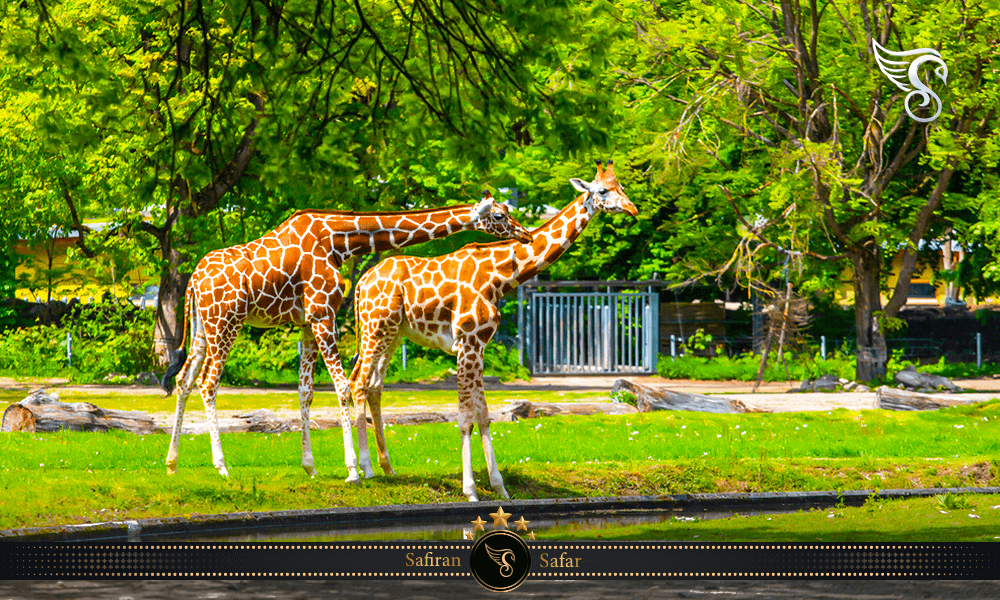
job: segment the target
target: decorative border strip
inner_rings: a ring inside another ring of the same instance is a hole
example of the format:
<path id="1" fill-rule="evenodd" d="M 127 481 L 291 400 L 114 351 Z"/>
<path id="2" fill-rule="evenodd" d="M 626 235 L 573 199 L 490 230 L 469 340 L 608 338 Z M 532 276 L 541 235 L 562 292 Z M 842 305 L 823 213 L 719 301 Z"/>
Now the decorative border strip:
<path id="1" fill-rule="evenodd" d="M 532 563 L 529 580 L 570 579 L 757 578 L 1000 579 L 1000 549 L 996 545 L 970 543 L 782 544 L 681 542 L 528 542 Z M 470 579 L 471 541 L 404 543 L 241 543 L 91 544 L 42 543 L 0 544 L 0 576 L 5 579 L 38 579 L 61 578 L 87 579 L 188 578 L 283 578 L 404 579 L 441 580 Z"/>

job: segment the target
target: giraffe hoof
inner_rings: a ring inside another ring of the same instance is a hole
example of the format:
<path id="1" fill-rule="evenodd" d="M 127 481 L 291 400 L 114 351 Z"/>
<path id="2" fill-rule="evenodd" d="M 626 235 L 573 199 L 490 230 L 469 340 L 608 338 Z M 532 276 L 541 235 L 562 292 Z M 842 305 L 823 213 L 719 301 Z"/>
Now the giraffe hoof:
<path id="1" fill-rule="evenodd" d="M 222 467 L 218 469 L 218 470 L 220 474 L 223 478 L 228 478 L 229 476 L 228 469 L 227 471 L 226 467 Z"/>
<path id="2" fill-rule="evenodd" d="M 177 473 L 177 469 L 176 465 L 168 465 L 167 468 L 167 474 L 170 475 L 174 475 Z"/>
<path id="3" fill-rule="evenodd" d="M 310 478 L 314 478 L 318 473 L 318 472 L 314 467 L 310 466 L 304 466 L 304 469 L 306 473 Z"/>
<path id="4" fill-rule="evenodd" d="M 359 485 L 361 484 L 361 480 L 357 473 L 352 473 L 354 474 L 349 475 L 345 482 L 354 484 Z"/>

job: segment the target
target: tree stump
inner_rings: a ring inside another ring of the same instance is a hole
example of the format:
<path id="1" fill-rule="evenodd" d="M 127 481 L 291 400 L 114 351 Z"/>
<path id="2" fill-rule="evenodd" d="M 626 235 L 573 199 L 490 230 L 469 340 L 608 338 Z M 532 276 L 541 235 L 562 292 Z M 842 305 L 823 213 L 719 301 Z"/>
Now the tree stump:
<path id="1" fill-rule="evenodd" d="M 71 404 L 60 402 L 57 397 L 48 394 L 43 390 L 35 390 L 19 403 L 10 405 L 5 411 L 0 431 L 54 432 L 59 430 L 82 431 L 106 431 L 110 429 L 117 429 L 139 434 L 157 433 L 161 431 L 150 416 L 142 412 L 102 409 L 90 403 L 80 402 Z"/>
<path id="2" fill-rule="evenodd" d="M 681 393 L 668 390 L 657 390 L 622 379 L 617 379 L 613 385 L 612 393 L 623 391 L 627 392 L 635 396 L 637 403 L 636 407 L 640 413 L 662 410 L 680 410 L 716 413 L 732 413 L 765 412 L 758 409 L 749 408 L 739 400 L 712 397 L 698 394 Z"/>
<path id="3" fill-rule="evenodd" d="M 882 386 L 876 389 L 873 408 L 880 409 L 903 411 L 934 410 L 944 407 L 965 405 L 973 403 L 972 401 L 962 400 L 954 396 L 933 395 L 914 392 Z"/>

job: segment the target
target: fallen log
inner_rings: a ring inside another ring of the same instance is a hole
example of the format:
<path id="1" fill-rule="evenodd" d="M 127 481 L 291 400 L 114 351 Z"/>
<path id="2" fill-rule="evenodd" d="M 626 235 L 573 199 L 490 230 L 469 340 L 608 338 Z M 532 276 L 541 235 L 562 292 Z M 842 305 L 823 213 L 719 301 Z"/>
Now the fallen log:
<path id="1" fill-rule="evenodd" d="M 617 404 L 577 403 L 560 405 L 549 403 L 534 403 L 527 401 L 518 401 L 495 412 L 491 412 L 491 419 L 495 422 L 515 422 L 519 420 L 560 415 L 626 414 L 633 414 L 638 412 L 636 408 L 628 404 L 621 403 Z"/>
<path id="2" fill-rule="evenodd" d="M 920 393 L 883 386 L 876 389 L 873 408 L 879 409 L 903 411 L 934 410 L 944 407 L 965 405 L 973 403 L 972 401 L 964 400 L 952 395 L 935 395 Z"/>
<path id="3" fill-rule="evenodd" d="M 143 412 L 102 409 L 88 402 L 65 403 L 41 389 L 32 392 L 21 402 L 9 405 L 5 411 L 0 429 L 3 432 L 21 431 L 36 432 L 52 432 L 60 430 L 81 431 L 106 431 L 110 429 L 117 429 L 143 435 L 161 431 L 150 416 Z"/>
<path id="4" fill-rule="evenodd" d="M 716 413 L 732 413 L 765 412 L 758 409 L 750 408 L 739 400 L 676 392 L 670 390 L 654 389 L 623 379 L 617 379 L 612 388 L 612 393 L 627 392 L 636 398 L 636 407 L 640 413 L 662 410 L 679 410 Z"/>

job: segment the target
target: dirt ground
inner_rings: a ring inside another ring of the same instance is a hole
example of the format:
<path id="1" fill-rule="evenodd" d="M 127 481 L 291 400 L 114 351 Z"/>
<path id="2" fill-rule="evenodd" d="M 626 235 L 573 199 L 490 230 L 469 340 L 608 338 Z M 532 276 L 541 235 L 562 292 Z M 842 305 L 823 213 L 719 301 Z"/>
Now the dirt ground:
<path id="1" fill-rule="evenodd" d="M 1000 598 L 1000 583 L 991 581 L 781 580 L 755 580 L 573 581 L 527 581 L 514 591 L 505 593 L 490 592 L 473 581 L 276 581 L 147 580 L 135 581 L 0 581 L 0 600 L 74 600 L 84 598 L 96 600 L 184 600 L 192 599 L 235 600 L 301 600 L 317 598 L 339 598 L 374 600 L 393 598 L 459 600 L 478 598 L 502 598 L 514 600 L 570 598 L 580 600 L 615 598 L 622 600 L 657 599 L 793 600 L 804 599 L 835 600 L 984 600 Z"/>
<path id="2" fill-rule="evenodd" d="M 740 400 L 749 407 L 769 412 L 827 411 L 839 408 L 851 410 L 864 410 L 873 408 L 875 392 L 861 393 L 850 392 L 830 393 L 788 393 L 800 382 L 764 382 L 754 394 L 752 382 L 675 380 L 643 375 L 623 375 L 619 376 L 547 376 L 505 383 L 486 381 L 486 390 L 498 393 L 508 401 L 531 400 L 533 392 L 605 392 L 608 396 L 616 379 L 623 378 L 642 385 L 675 391 L 708 395 L 723 395 Z M 140 395 L 145 394 L 163 394 L 158 387 L 144 386 L 70 385 L 64 380 L 55 379 L 21 382 L 8 378 L 0 378 L 0 389 L 29 391 L 40 388 L 63 393 Z M 955 385 L 967 391 L 960 395 L 961 399 L 975 402 L 1000 397 L 1000 378 L 954 380 Z M 457 395 L 454 407 L 408 405 L 400 408 L 389 404 L 383 405 L 383 413 L 388 415 L 437 411 L 451 421 L 457 416 Z M 294 397 L 298 391 L 290 385 L 271 388 L 221 387 L 219 395 L 237 394 L 286 393 Z M 391 384 L 386 386 L 389 391 L 456 390 L 454 381 L 448 382 Z M 192 433 L 202 433 L 204 414 L 200 401 L 195 398 L 188 405 L 185 421 Z M 313 421 L 334 421 L 339 419 L 339 406 L 317 402 L 313 405 L 310 416 Z M 153 412 L 152 416 L 159 426 L 169 428 L 173 418 L 172 412 Z M 297 409 L 276 409 L 277 417 L 296 421 L 300 415 Z M 601 403 L 601 394 L 596 397 L 556 404 Z M 317 385 L 317 391 L 334 392 L 332 384 Z M 504 403 L 491 400 L 490 408 L 494 411 L 504 408 Z M 224 419 L 236 416 L 220 412 L 220 425 L 225 429 Z"/>

